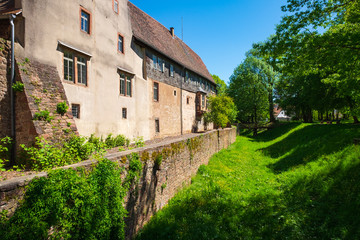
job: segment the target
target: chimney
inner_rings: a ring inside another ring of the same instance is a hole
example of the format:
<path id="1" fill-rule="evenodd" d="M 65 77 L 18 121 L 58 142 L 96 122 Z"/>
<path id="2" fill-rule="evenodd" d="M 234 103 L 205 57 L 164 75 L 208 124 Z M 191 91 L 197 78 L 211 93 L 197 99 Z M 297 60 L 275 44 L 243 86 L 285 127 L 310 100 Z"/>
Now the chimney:
<path id="1" fill-rule="evenodd" d="M 174 27 L 171 27 L 170 30 L 170 32 L 173 38 L 175 37 L 174 31 Z"/>

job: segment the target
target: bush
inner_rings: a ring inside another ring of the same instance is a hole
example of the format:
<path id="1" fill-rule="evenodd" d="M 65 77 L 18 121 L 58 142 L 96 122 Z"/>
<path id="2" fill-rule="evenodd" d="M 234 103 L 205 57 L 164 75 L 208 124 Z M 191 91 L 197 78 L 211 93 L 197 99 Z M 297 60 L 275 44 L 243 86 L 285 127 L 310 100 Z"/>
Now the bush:
<path id="1" fill-rule="evenodd" d="M 37 112 L 34 114 L 34 118 L 32 119 L 37 120 L 42 120 L 50 123 L 53 118 L 54 117 L 50 116 L 50 112 L 46 110 L 41 110 L 43 111 Z"/>
<path id="2" fill-rule="evenodd" d="M 56 112 L 62 116 L 66 113 L 69 107 L 66 102 L 66 101 L 62 102 L 57 104 Z"/>
<path id="3" fill-rule="evenodd" d="M 32 181 L 29 185 L 23 203 L 8 221 L 2 221 L 0 228 L 0 233 L 3 240 L 12 239 L 26 239 L 30 240 L 34 239 L 124 239 L 124 218 L 126 214 L 123 204 L 126 191 L 121 182 L 121 172 L 114 163 L 106 159 L 99 162 L 95 169 L 87 176 L 84 171 L 77 171 L 72 169 L 64 170 L 57 170 L 49 173 L 47 178 L 43 177 Z"/>
<path id="4" fill-rule="evenodd" d="M 112 137 L 112 134 L 109 134 L 107 138 L 105 139 L 105 143 L 108 149 L 109 148 L 113 148 L 123 146 L 128 146 L 130 141 L 123 135 L 117 135 L 116 137 Z"/>
<path id="5" fill-rule="evenodd" d="M 12 140 L 10 137 L 7 137 L 0 139 L 0 172 L 3 171 L 5 171 L 5 167 L 4 169 L 5 164 L 8 160 L 10 157 L 10 150 L 12 142 Z"/>
<path id="6" fill-rule="evenodd" d="M 210 96 L 209 101 L 209 111 L 204 114 L 204 120 L 206 123 L 213 122 L 215 125 L 223 128 L 227 126 L 227 124 L 232 123 L 236 118 L 238 112 L 232 98 L 231 98 L 227 96 Z"/>
<path id="7" fill-rule="evenodd" d="M 24 84 L 18 81 L 15 82 L 17 83 L 13 83 L 12 88 L 15 92 L 23 92 L 24 90 Z"/>

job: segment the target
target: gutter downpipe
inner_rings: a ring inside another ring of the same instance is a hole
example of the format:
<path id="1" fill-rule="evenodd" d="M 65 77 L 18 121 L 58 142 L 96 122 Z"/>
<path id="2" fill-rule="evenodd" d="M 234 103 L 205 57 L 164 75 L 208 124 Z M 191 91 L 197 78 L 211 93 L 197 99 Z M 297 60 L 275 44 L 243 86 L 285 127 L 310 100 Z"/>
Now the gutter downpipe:
<path id="1" fill-rule="evenodd" d="M 15 122 L 15 94 L 13 89 L 12 86 L 15 82 L 15 63 L 14 54 L 15 48 L 14 50 L 15 34 L 15 29 L 14 20 L 17 16 L 13 14 L 10 15 L 11 35 L 11 78 L 10 85 L 11 105 L 11 134 L 13 141 L 11 148 L 11 164 L 15 165 L 16 156 L 15 151 L 16 147 L 16 141 Z"/>
<path id="2" fill-rule="evenodd" d="M 185 79 L 181 78 L 180 85 L 180 112 L 181 131 L 181 135 L 183 135 L 183 81 L 185 80 L 186 76 L 185 71 L 185 67 L 183 67 L 183 72 L 184 78 Z"/>

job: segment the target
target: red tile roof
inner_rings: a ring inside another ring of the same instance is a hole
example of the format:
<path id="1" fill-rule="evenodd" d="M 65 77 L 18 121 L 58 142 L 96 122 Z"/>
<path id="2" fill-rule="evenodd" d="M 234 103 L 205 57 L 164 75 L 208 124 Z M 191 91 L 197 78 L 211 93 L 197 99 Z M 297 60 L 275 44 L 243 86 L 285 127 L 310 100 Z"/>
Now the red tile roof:
<path id="1" fill-rule="evenodd" d="M 136 39 L 171 59 L 175 61 L 186 68 L 192 71 L 209 80 L 214 83 L 214 81 L 202 60 L 195 52 L 180 39 L 176 36 L 173 38 L 169 30 L 157 21 L 141 10 L 129 1 L 128 4 L 129 10 L 132 26 L 133 34 Z"/>

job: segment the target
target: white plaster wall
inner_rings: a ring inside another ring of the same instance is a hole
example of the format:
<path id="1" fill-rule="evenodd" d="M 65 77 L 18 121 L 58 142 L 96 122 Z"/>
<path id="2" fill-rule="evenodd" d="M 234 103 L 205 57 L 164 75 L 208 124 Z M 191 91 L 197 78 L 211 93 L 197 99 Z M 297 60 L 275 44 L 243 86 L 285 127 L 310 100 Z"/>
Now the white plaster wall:
<path id="1" fill-rule="evenodd" d="M 111 134 L 124 134 L 130 138 L 142 136 L 146 139 L 150 139 L 149 128 L 149 109 L 147 83 L 142 76 L 142 66 L 141 51 L 136 52 L 131 48 L 132 34 L 127 4 L 126 0 L 119 0 L 119 15 L 114 12 L 112 6 L 112 1 L 94 0 L 64 0 L 60 1 L 30 0 L 22 0 L 23 15 L 25 19 L 25 44 L 22 54 L 26 57 L 57 67 L 61 79 L 63 79 L 63 53 L 58 50 L 58 40 L 93 55 L 88 63 L 88 86 L 84 87 L 63 82 L 67 97 L 70 103 L 80 104 L 81 118 L 75 120 L 80 134 L 88 136 L 94 132 L 97 136 Z M 135 73 L 132 83 L 132 98 L 119 95 L 119 75 L 116 67 L 121 67 Z M 80 30 L 80 5 L 92 13 L 91 36 Z M 117 48 L 118 32 L 124 36 L 125 54 L 118 53 Z M 128 119 L 122 119 L 122 111 L 123 107 L 127 108 Z"/>

